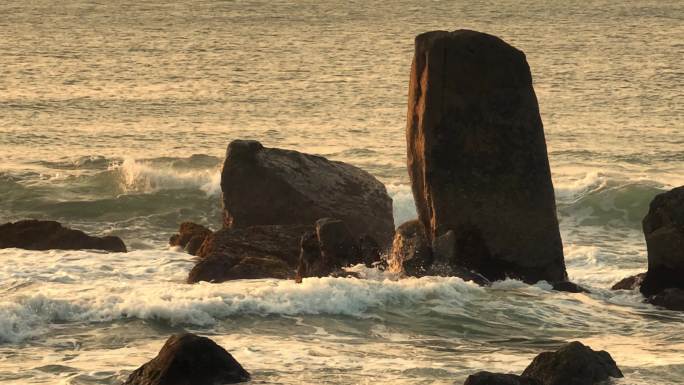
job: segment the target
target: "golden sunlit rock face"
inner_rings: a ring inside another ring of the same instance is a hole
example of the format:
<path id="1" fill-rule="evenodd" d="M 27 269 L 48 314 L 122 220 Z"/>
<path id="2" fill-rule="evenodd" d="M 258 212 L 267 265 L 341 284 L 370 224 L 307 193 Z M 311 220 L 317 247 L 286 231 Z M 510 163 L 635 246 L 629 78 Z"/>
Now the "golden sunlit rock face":
<path id="1" fill-rule="evenodd" d="M 553 282 L 566 280 L 565 266 L 544 134 L 529 67 L 523 53 L 494 36 L 470 30 L 458 30 L 453 32 L 437 31 L 421 34 L 416 38 L 409 93 L 407 133 L 407 159 L 418 215 L 432 240 L 452 230 L 454 235 L 447 263 L 478 271 L 491 280 L 513 277 L 532 283 L 542 280 Z"/>
<path id="2" fill-rule="evenodd" d="M 681 189 L 684 184 L 683 7 L 681 0 L 564 1 L 548 0 L 317 1 L 313 0 L 115 0 L 2 0 L 0 12 L 0 384 L 157 384 L 243 381 L 261 384 L 493 385 L 585 385 L 611 377 L 614 385 L 684 385 L 684 306 Z M 238 140 L 255 162 L 231 161 L 227 148 Z"/>

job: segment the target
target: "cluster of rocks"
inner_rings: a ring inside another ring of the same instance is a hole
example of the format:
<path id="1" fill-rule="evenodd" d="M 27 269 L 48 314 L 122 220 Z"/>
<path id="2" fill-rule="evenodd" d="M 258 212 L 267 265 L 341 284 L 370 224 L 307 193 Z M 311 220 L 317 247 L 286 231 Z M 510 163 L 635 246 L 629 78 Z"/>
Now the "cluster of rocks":
<path id="1" fill-rule="evenodd" d="M 525 369 L 521 375 L 494 373 L 483 371 L 472 375 L 467 378 L 464 385 L 591 385 L 603 382 L 611 378 L 623 378 L 622 373 L 609 353 L 605 351 L 595 351 L 579 342 L 575 341 L 565 344 L 558 350 L 554 352 L 544 352 L 535 357 L 531 364 Z"/>
<path id="2" fill-rule="evenodd" d="M 646 241 L 648 256 L 648 268 L 647 272 L 626 278 L 615 284 L 611 289 L 616 290 L 633 290 L 638 289 L 646 298 L 648 302 L 668 309 L 684 311 L 684 185 L 656 196 L 650 204 L 649 211 L 643 220 L 642 225 Z"/>
<path id="3" fill-rule="evenodd" d="M 255 141 L 236 140 L 229 144 L 221 176 L 224 228 L 210 235 L 209 230 L 185 223 L 171 242 L 200 257 L 188 280 L 219 282 L 229 279 L 270 277 L 281 278 L 319 276 L 339 273 L 348 264 L 377 262 L 381 251 L 389 255 L 387 263 L 395 270 L 409 276 L 436 275 L 458 276 L 482 284 L 511 277 L 531 283 L 545 280 L 564 290 L 582 291 L 567 280 L 542 122 L 525 55 L 495 36 L 463 30 L 452 32 L 431 32 L 418 36 L 411 74 L 407 131 L 408 167 L 419 218 L 393 229 L 392 202 L 383 185 L 371 175 L 350 165 L 299 152 L 265 147 Z"/>
<path id="4" fill-rule="evenodd" d="M 360 263 L 371 265 L 380 260 L 381 244 L 390 243 L 394 230 L 392 203 L 384 185 L 367 172 L 347 164 L 304 153 L 264 147 L 257 141 L 235 140 L 229 144 L 221 175 L 224 227 L 215 232 L 194 223 L 183 223 L 178 234 L 170 238 L 171 245 L 179 246 L 199 258 L 189 275 L 188 282 L 208 281 L 216 283 L 234 279 L 259 278 L 279 278 L 283 279 L 327 276 L 333 274 L 344 274 L 343 267 Z"/>
<path id="5" fill-rule="evenodd" d="M 235 358 L 223 348 L 208 338 L 187 333 L 170 336 L 156 357 L 131 373 L 124 385 L 179 385 L 184 384 L 205 385 L 237 383 L 250 380 L 251 376 Z M 468 377 L 463 385 L 593 385 L 609 379 L 623 377 L 622 373 L 609 353 L 604 351 L 595 351 L 579 342 L 569 342 L 554 352 L 544 352 L 535 357 L 531 364 L 519 375 L 485 372 L 479 372 Z"/>
<path id="6" fill-rule="evenodd" d="M 202 281 L 221 282 L 232 279 L 261 278 L 301 279 L 314 276 L 344 275 L 343 267 L 360 263 L 370 266 L 387 257 L 381 264 L 407 276 L 441 275 L 458 276 L 482 285 L 509 277 L 531 283 L 546 280 L 558 290 L 577 292 L 585 290 L 567 280 L 544 133 L 530 70 L 524 54 L 495 36 L 468 30 L 434 31 L 417 36 L 410 78 L 407 127 L 407 162 L 418 218 L 394 228 L 392 202 L 382 182 L 357 167 L 301 152 L 265 147 L 257 141 L 237 140 L 229 143 L 221 175 L 223 227 L 215 232 L 195 223 L 183 223 L 169 243 L 199 257 L 187 280 L 191 283 Z M 648 272 L 620 281 L 613 289 L 639 289 L 651 304 L 684 311 L 684 186 L 655 197 L 643 224 L 648 252 Z M 52 221 L 27 220 L 0 225 L 0 247 L 17 247 L 29 249 L 98 249 L 117 252 L 127 251 L 123 242 L 117 237 L 95 238 Z"/>
<path id="7" fill-rule="evenodd" d="M 216 232 L 195 223 L 184 223 L 169 242 L 198 257 L 189 275 L 188 282 L 221 282 L 233 279 L 264 278 L 298 279 L 315 276 L 346 275 L 343 268 L 350 265 L 386 263 L 389 268 L 407 276 L 458 276 L 482 285 L 509 277 L 531 283 L 546 280 L 559 290 L 584 291 L 568 281 L 543 128 L 529 66 L 523 53 L 495 36 L 467 30 L 435 31 L 417 36 L 410 80 L 407 127 L 407 162 L 418 218 L 395 228 L 391 200 L 383 184 L 367 172 L 351 165 L 300 152 L 266 147 L 257 141 L 235 140 L 229 144 L 221 175 L 223 227 Z M 613 289 L 639 289 L 653 304 L 684 311 L 684 186 L 655 197 L 643 222 L 648 252 L 648 272 L 620 281 Z M 170 337 L 157 357 L 132 373 L 126 385 L 147 385 L 236 383 L 251 377 L 230 354 L 207 338 L 185 334 Z M 521 375 L 480 372 L 469 377 L 465 385 L 590 385 L 622 374 L 610 356 L 573 341 L 556 352 L 541 353 Z M 97 249 L 125 253 L 125 244 L 117 237 L 95 238 L 52 221 L 27 220 L 0 225 L 0 248 L 15 247 L 30 249 Z"/>

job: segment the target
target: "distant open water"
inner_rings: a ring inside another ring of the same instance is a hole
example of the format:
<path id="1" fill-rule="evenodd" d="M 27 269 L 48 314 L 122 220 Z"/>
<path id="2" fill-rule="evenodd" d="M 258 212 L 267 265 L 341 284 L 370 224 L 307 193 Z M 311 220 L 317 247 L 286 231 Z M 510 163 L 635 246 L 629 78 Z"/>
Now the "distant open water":
<path id="1" fill-rule="evenodd" d="M 382 1 L 217 1 L 117 2 L 5 0 L 0 7 L 0 222 L 29 217 L 55 219 L 95 234 L 120 235 L 132 251 L 126 254 L 71 251 L 0 250 L 0 382 L 11 384 L 116 384 L 153 356 L 171 333 L 186 330 L 210 336 L 234 354 L 261 384 L 461 384 L 467 375 L 480 370 L 520 372 L 541 350 L 554 349 L 564 341 L 577 340 L 611 353 L 627 377 L 619 385 L 684 384 L 684 315 L 642 304 L 637 293 L 608 291 L 615 280 L 646 269 L 646 255 L 640 223 L 654 194 L 684 183 L 684 66 L 684 5 L 679 1 L 568 2 L 562 1 Z M 184 285 L 192 257 L 165 246 L 181 221 L 191 220 L 216 228 L 220 225 L 220 167 L 227 142 L 237 138 L 256 138 L 265 144 L 315 153 L 363 167 L 384 182 L 393 198 L 396 223 L 416 217 L 405 165 L 405 123 L 409 68 L 415 35 L 428 30 L 470 28 L 498 35 L 526 53 L 532 70 L 545 128 L 570 279 L 591 288 L 592 295 L 553 292 L 543 283 L 532 286 L 509 280 L 484 289 L 454 278 L 403 279 L 357 267 L 367 279 L 307 279 L 300 286 L 291 281 L 264 280 Z"/>

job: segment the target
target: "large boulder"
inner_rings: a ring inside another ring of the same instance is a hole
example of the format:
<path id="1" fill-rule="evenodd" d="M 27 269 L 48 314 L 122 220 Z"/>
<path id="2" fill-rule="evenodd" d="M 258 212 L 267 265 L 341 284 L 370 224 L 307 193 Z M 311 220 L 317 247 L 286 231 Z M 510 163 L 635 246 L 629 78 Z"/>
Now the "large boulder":
<path id="1" fill-rule="evenodd" d="M 493 373 L 485 371 L 482 371 L 469 376 L 463 385 L 544 385 L 538 380 L 528 377 L 520 376 L 512 374 Z"/>
<path id="2" fill-rule="evenodd" d="M 495 36 L 468 30 L 459 30 L 453 32 L 437 31 L 421 34 L 416 38 L 409 93 L 407 133 L 408 167 L 419 218 L 425 227 L 430 241 L 452 230 L 455 236 L 453 255 L 457 264 L 480 273 L 492 281 L 509 277 L 535 282 L 540 280 L 563 281 L 567 278 L 556 212 L 555 200 L 542 123 L 525 54 Z"/>
<path id="3" fill-rule="evenodd" d="M 389 245 L 394 229 L 392 202 L 383 184 L 367 172 L 351 165 L 295 151 L 264 147 L 258 141 L 236 140 L 229 144 L 221 176 L 221 187 L 223 192 L 224 224 L 226 228 L 240 228 L 258 225 L 276 225 L 311 224 L 320 218 L 336 218 L 345 222 L 355 238 L 367 234 L 383 245 Z"/>
<path id="4" fill-rule="evenodd" d="M 92 249 L 116 252 L 126 252 L 126 246 L 120 238 L 115 236 L 97 237 L 90 236 L 79 230 L 72 229 L 62 226 L 59 222 L 38 220 L 23 220 L 12 223 L 11 222 L 0 225 L 0 248 L 19 248 L 33 250 L 65 249 L 69 250 Z"/>
<path id="5" fill-rule="evenodd" d="M 244 228 L 229 229 L 225 228 L 215 232 L 207 237 L 197 253 L 199 259 L 189 274 L 188 283 L 203 281 L 218 283 L 229 280 L 237 279 L 276 278 L 286 279 L 294 277 L 295 269 L 299 263 L 300 241 L 302 234 L 313 230 L 313 226 L 307 225 L 272 225 L 270 226 L 255 226 Z"/>
<path id="6" fill-rule="evenodd" d="M 523 372 L 522 376 L 537 379 L 544 385 L 593 385 L 606 380 L 611 377 L 620 378 L 624 376 L 608 352 L 602 351 L 595 351 L 579 342 L 575 341 L 565 344 L 555 352 L 544 352 L 535 357 L 533 361 Z"/>
<path id="7" fill-rule="evenodd" d="M 669 288 L 677 288 L 684 289 L 684 185 L 656 196 L 650 204 L 649 211 L 642 223 L 648 251 L 648 270 L 639 290 L 646 296 L 650 296 Z"/>
<path id="8" fill-rule="evenodd" d="M 208 338 L 187 333 L 170 336 L 156 357 L 131 373 L 124 385 L 204 385 L 229 384 L 243 382 L 250 380 L 250 374 L 223 348 Z"/>
<path id="9" fill-rule="evenodd" d="M 177 246 L 182 248 L 191 255 L 196 255 L 206 238 L 212 234 L 211 230 L 201 225 L 190 222 L 183 222 L 180 226 L 178 234 L 174 234 L 170 239 L 168 243 L 172 246 Z"/>

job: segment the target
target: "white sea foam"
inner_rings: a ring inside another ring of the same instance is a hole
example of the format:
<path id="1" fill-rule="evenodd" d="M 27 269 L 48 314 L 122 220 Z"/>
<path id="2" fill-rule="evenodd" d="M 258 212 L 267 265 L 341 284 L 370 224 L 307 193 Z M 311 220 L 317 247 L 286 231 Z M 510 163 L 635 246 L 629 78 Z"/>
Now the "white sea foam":
<path id="1" fill-rule="evenodd" d="M 138 251 L 106 254 L 83 251 L 57 251 L 41 252 L 11 249 L 0 250 L 0 257 L 6 262 L 0 268 L 0 292 L 4 293 L 0 306 L 0 340 L 14 342 L 43 334 L 51 324 L 58 322 L 94 323 L 126 319 L 157 320 L 175 325 L 211 326 L 224 319 L 249 315 L 276 315 L 289 316 L 322 315 L 382 319 L 387 311 L 412 312 L 419 308 L 449 316 L 475 314 L 490 306 L 497 306 L 521 317 L 557 317 L 553 303 L 539 304 L 536 310 L 519 306 L 516 298 L 498 298 L 521 292 L 525 302 L 529 296 L 541 297 L 558 295 L 544 282 L 531 286 L 512 280 L 495 283 L 492 288 L 483 288 L 455 277 L 431 277 L 398 279 L 394 275 L 358 266 L 351 269 L 366 278 L 307 278 L 300 284 L 286 280 L 244 280 L 215 284 L 203 283 L 188 285 L 184 281 L 193 262 L 191 256 L 173 251 Z"/>
<path id="2" fill-rule="evenodd" d="M 163 190 L 194 188 L 199 189 L 210 195 L 217 195 L 220 191 L 220 171 L 218 168 L 202 169 L 178 169 L 169 165 L 153 164 L 147 161 L 136 160 L 131 158 L 126 158 L 123 162 L 114 164 L 110 166 L 110 170 L 114 170 L 120 174 L 120 183 L 124 191 L 148 193 Z"/>
<path id="3" fill-rule="evenodd" d="M 402 184 L 390 184 L 386 186 L 389 194 L 393 201 L 393 212 L 395 224 L 398 226 L 407 221 L 417 218 L 417 214 L 413 196 L 410 185 Z"/>
<path id="4" fill-rule="evenodd" d="M 7 249 L 0 252 L 7 263 L 0 270 L 0 292 L 4 292 L 3 300 L 0 304 L 0 340 L 17 341 L 43 332 L 46 325 L 55 322 L 100 322 L 129 318 L 162 320 L 171 324 L 211 325 L 221 319 L 237 315 L 251 314 L 264 315 L 270 314 L 289 315 L 314 314 L 346 315 L 356 317 L 376 317 L 370 309 L 421 303 L 430 300 L 444 301 L 456 306 L 484 289 L 456 278 L 430 278 L 394 280 L 391 275 L 368 274 L 369 279 L 339 278 L 307 278 L 300 284 L 282 280 L 256 280 L 228 282 L 220 285 L 205 283 L 188 285 L 183 282 L 192 263 L 189 255 L 173 252 L 136 251 L 123 254 L 102 254 L 83 251 L 59 251 L 41 252 Z M 70 276 L 69 280 L 54 280 L 60 276 Z"/>

